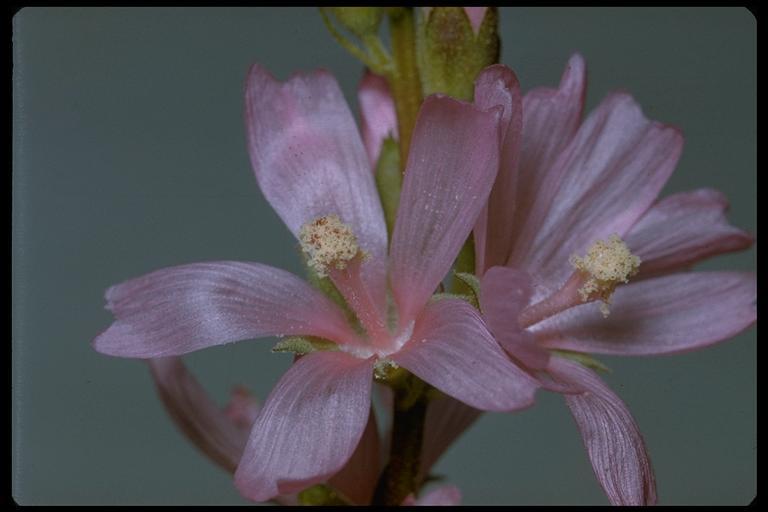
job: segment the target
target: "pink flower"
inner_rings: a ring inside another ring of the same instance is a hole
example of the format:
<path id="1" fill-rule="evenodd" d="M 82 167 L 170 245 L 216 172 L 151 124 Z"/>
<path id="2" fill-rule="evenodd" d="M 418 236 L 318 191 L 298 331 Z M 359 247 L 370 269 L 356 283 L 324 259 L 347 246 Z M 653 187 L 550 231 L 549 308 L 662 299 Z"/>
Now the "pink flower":
<path id="1" fill-rule="evenodd" d="M 652 504 L 656 500 L 654 476 L 640 431 L 625 405 L 593 371 L 573 361 L 586 354 L 653 355 L 690 351 L 730 338 L 756 321 L 754 274 L 738 272 L 685 272 L 691 265 L 707 257 L 749 247 L 753 237 L 729 225 L 723 216 L 728 202 L 718 191 L 703 189 L 656 199 L 681 155 L 683 139 L 678 130 L 646 119 L 637 103 L 626 93 L 611 93 L 582 123 L 581 118 L 585 94 L 586 70 L 582 56 L 571 57 L 558 89 L 536 88 L 521 98 L 518 91 L 509 98 L 514 113 L 522 106 L 522 120 L 511 119 L 504 144 L 500 171 L 485 212 L 476 226 L 478 276 L 482 274 L 480 305 L 491 331 L 510 355 L 544 381 L 549 389 L 562 392 L 581 433 L 598 480 L 613 504 Z M 497 65 L 483 72 L 489 78 L 513 73 Z M 499 101 L 476 88 L 476 104 Z M 552 350 L 577 352 L 570 358 Z"/>
<path id="2" fill-rule="evenodd" d="M 394 232 L 390 243 L 367 153 L 336 81 L 325 71 L 296 75 L 282 84 L 257 64 L 251 69 L 246 90 L 246 116 L 251 160 L 261 191 L 304 248 L 315 272 L 329 277 L 354 312 L 361 330 L 349 322 L 339 305 L 291 273 L 261 264 L 222 261 L 167 268 L 112 287 L 106 293 L 107 305 L 117 320 L 93 341 L 95 349 L 107 355 L 138 358 L 172 357 L 215 345 L 264 336 L 307 335 L 335 341 L 339 350 L 311 352 L 297 360 L 276 384 L 256 418 L 235 475 L 236 486 L 248 498 L 261 501 L 300 490 L 335 475 L 350 459 L 369 421 L 371 382 L 375 365 L 400 365 L 454 398 L 481 410 L 512 410 L 531 405 L 537 383 L 505 357 L 475 309 L 460 299 L 429 300 L 449 269 L 488 196 L 499 164 L 499 107 L 485 109 L 437 95 L 426 99 L 416 122 Z"/>
<path id="3" fill-rule="evenodd" d="M 233 474 L 246 446 L 250 431 L 261 409 L 261 405 L 245 388 L 238 386 L 232 390 L 230 400 L 225 408 L 218 407 L 185 366 L 180 357 L 149 359 L 150 370 L 159 394 L 169 414 L 177 426 L 197 448 L 215 463 Z M 375 414 L 372 408 L 365 430 L 353 454 L 340 471 L 328 479 L 328 484 L 349 503 L 355 505 L 368 505 L 383 466 L 381 448 L 385 441 L 381 439 L 377 430 Z M 442 486 L 427 493 L 417 499 L 409 494 L 403 505 L 460 505 L 461 492 L 454 486 Z M 297 494 L 275 496 L 272 500 L 281 505 L 298 505 Z M 424 438 L 425 450 L 431 451 L 436 441 L 439 445 L 439 432 L 431 433 Z"/>

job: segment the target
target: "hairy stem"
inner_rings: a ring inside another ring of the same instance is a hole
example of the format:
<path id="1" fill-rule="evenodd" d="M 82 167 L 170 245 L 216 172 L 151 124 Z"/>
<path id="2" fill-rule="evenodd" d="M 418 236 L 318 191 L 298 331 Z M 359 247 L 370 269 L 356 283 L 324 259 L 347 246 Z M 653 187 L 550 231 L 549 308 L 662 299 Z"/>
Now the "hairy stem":
<path id="1" fill-rule="evenodd" d="M 398 122 L 398 135 L 400 147 L 400 167 L 404 171 L 413 130 L 422 98 L 421 86 L 416 56 L 416 38 L 413 8 L 405 7 L 398 7 L 389 9 L 389 22 L 394 68 L 388 76 L 389 83 L 395 104 Z"/>
<path id="2" fill-rule="evenodd" d="M 407 375 L 408 381 L 405 386 L 399 386 L 394 389 L 394 412 L 389 461 L 378 482 L 373 499 L 373 505 L 399 506 L 409 494 L 416 494 L 420 483 L 417 479 L 419 468 L 427 405 L 426 391 L 429 387 L 414 375 Z"/>

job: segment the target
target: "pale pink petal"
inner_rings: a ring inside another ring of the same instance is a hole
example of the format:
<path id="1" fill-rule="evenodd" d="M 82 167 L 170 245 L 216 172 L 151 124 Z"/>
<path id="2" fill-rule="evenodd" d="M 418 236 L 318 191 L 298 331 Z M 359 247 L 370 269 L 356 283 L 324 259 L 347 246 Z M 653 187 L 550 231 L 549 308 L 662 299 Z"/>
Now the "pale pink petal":
<path id="1" fill-rule="evenodd" d="M 280 494 L 288 494 L 324 481 L 342 468 L 352 455 L 361 438 L 369 416 L 373 361 L 357 359 L 342 352 L 313 352 L 302 357 L 286 372 L 269 395 L 254 425 L 244 453 L 235 475 L 235 485 L 244 496 L 255 501 L 264 501 Z"/>
<path id="2" fill-rule="evenodd" d="M 486 328 L 476 309 L 464 301 L 456 299 L 442 299 L 427 306 L 417 321 L 410 341 L 398 352 L 390 356 L 392 360 L 445 393 L 477 409 L 499 411 L 509 411 L 531 406 L 538 384 L 507 357 Z"/>
<path id="3" fill-rule="evenodd" d="M 477 35 L 480 29 L 488 7 L 463 7 L 464 10 L 468 17 L 474 33 Z"/>
<path id="4" fill-rule="evenodd" d="M 556 377 L 583 388 L 584 393 L 563 395 L 580 431 L 597 479 L 613 505 L 653 505 L 656 501 L 656 489 L 654 475 L 642 436 L 633 418 L 625 405 L 594 372 L 574 362 L 553 356 L 550 362 L 550 371 Z"/>
<path id="5" fill-rule="evenodd" d="M 406 323 L 413 319 L 451 267 L 461 247 L 468 236 L 487 198 L 498 168 L 499 156 L 499 108 L 484 112 L 473 105 L 438 95 L 432 95 L 424 101 L 415 125 L 390 252 L 391 282 L 393 293 L 399 307 L 401 322 Z"/>
<path id="6" fill-rule="evenodd" d="M 746 249 L 753 243 L 753 237 L 741 230 L 728 224 L 725 214 L 729 202 L 721 192 L 711 189 L 700 189 L 672 195 L 658 202 L 646 212 L 630 230 L 625 240 L 628 246 L 642 261 L 640 269 L 640 277 L 683 269 L 708 257 L 728 252 Z"/>
<path id="7" fill-rule="evenodd" d="M 239 427 L 249 433 L 255 420 L 261 408 L 261 406 L 257 399 L 245 388 L 241 386 L 237 386 L 230 392 L 230 399 L 225 408 L 225 414 Z"/>
<path id="8" fill-rule="evenodd" d="M 414 498 L 413 494 L 408 495 L 403 502 L 401 506 L 457 506 L 461 505 L 461 492 L 457 487 L 450 485 L 445 485 L 432 490 L 427 493 L 418 499 Z"/>
<path id="9" fill-rule="evenodd" d="M 492 267 L 484 275 L 481 282 L 480 304 L 484 319 L 496 339 L 509 354 L 529 368 L 538 369 L 546 367 L 550 352 L 537 345 L 536 340 L 531 334 L 521 328 L 518 319 L 521 312 L 529 303 L 532 288 L 530 276 L 525 272 L 506 267 Z"/>
<path id="10" fill-rule="evenodd" d="M 230 472 L 234 472 L 245 447 L 248 437 L 248 430 L 244 430 L 225 413 L 219 406 L 214 403 L 203 388 L 187 370 L 180 358 L 176 357 L 149 359 L 150 370 L 159 395 L 175 424 L 195 446 L 220 467 Z"/>
<path id="11" fill-rule="evenodd" d="M 148 359 L 152 376 L 160 397 L 173 421 L 191 442 L 215 463 L 230 473 L 234 473 L 245 448 L 253 420 L 250 415 L 258 412 L 259 407 L 255 398 L 244 388 L 238 387 L 233 390 L 231 401 L 224 410 L 220 409 L 186 368 L 181 358 L 177 357 Z M 298 505 L 296 494 L 275 496 L 274 501 L 281 505 Z"/>
<path id="12" fill-rule="evenodd" d="M 434 464 L 453 443 L 465 431 L 478 419 L 482 412 L 463 403 L 446 394 L 430 401 L 428 405 L 425 422 L 420 465 L 419 480 L 425 478 Z"/>
<path id="13" fill-rule="evenodd" d="M 517 186 L 516 193 L 507 197 L 507 201 L 514 204 L 514 217 L 506 237 L 514 244 L 529 220 L 529 215 L 534 204 L 538 200 L 548 204 L 556 190 L 554 187 L 543 188 L 543 183 L 556 159 L 572 140 L 580 124 L 586 93 L 586 63 L 581 55 L 573 54 L 566 66 L 558 88 L 542 87 L 531 90 L 523 98 L 523 124 L 517 171 Z M 521 251 L 523 247 L 518 246 L 516 250 Z"/>
<path id="14" fill-rule="evenodd" d="M 371 407 L 367 425 L 354 453 L 342 469 L 329 480 L 329 484 L 355 505 L 369 505 L 380 473 L 380 443 L 374 411 Z"/>
<path id="15" fill-rule="evenodd" d="M 370 167 L 374 172 L 383 140 L 388 137 L 397 138 L 397 120 L 395 106 L 386 78 L 366 70 L 359 86 L 357 96 L 360 109 L 362 139 L 369 159 Z"/>
<path id="16" fill-rule="evenodd" d="M 304 223 L 325 215 L 334 214 L 351 227 L 362 249 L 369 254 L 369 264 L 364 267 L 366 279 L 384 302 L 385 268 L 387 233 L 383 213 L 368 159 L 354 120 L 335 79 L 325 70 L 295 75 L 286 82 L 278 82 L 268 71 L 256 64 L 250 70 L 246 91 L 246 121 L 251 161 L 259 185 L 265 197 L 295 236 Z"/>
<path id="17" fill-rule="evenodd" d="M 732 337 L 750 326 L 756 319 L 756 282 L 754 274 L 735 272 L 689 272 L 644 280 L 619 287 L 612 297 L 609 316 L 605 319 L 594 303 L 582 305 L 562 313 L 534 326 L 538 338 L 549 347 L 585 352 L 624 355 L 650 355 L 674 353 L 695 350 Z"/>
<path id="18" fill-rule="evenodd" d="M 272 267 L 255 263 L 221 261 L 191 264 L 163 269 L 109 288 L 106 293 L 107 307 L 116 316 L 116 321 L 93 341 L 94 348 L 104 354 L 123 357 L 146 358 L 179 355 L 208 347 L 241 340 L 276 335 L 315 335 L 342 343 L 353 342 L 355 337 L 342 312 L 332 301 L 291 273 Z"/>
<path id="19" fill-rule="evenodd" d="M 514 73 L 507 66 L 493 65 L 483 70 L 475 82 L 475 104 L 482 108 L 490 108 L 497 105 L 503 107 L 501 126 L 502 150 L 499 171 L 489 198 L 487 208 L 481 215 L 475 227 L 476 260 L 481 271 L 494 265 L 503 265 L 506 261 L 513 241 L 510 232 L 514 213 L 518 162 L 523 114 L 519 83 Z"/>
<path id="20" fill-rule="evenodd" d="M 534 276 L 558 288 L 573 271 L 568 261 L 572 254 L 583 254 L 597 239 L 604 239 L 615 233 L 622 237 L 652 203 L 673 170 L 682 150 L 683 136 L 675 129 L 647 119 L 630 95 L 619 93 L 608 96 L 582 125 L 575 137 L 548 172 L 542 187 L 548 193 L 537 196 L 527 223 L 510 259 L 510 265 L 529 270 Z"/>

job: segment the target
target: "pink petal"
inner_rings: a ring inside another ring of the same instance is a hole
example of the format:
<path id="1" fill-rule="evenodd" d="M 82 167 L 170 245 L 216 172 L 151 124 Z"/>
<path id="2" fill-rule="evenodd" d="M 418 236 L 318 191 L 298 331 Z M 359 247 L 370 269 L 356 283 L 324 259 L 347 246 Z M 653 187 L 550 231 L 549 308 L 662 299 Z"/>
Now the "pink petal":
<path id="1" fill-rule="evenodd" d="M 260 402 L 245 388 L 241 386 L 237 386 L 230 392 L 230 400 L 225 409 L 225 414 L 239 427 L 249 433 L 261 408 Z"/>
<path id="2" fill-rule="evenodd" d="M 532 405 L 537 383 L 522 370 L 512 363 L 487 330 L 476 310 L 466 302 L 458 299 L 443 299 L 427 305 L 417 322 L 410 341 L 390 358 L 435 387 L 472 407 L 483 410 L 508 411 L 519 409 Z"/>
<path id="3" fill-rule="evenodd" d="M 614 94 L 609 96 L 583 124 L 570 144 L 555 162 L 541 186 L 548 193 L 537 197 L 532 212 L 510 260 L 510 265 L 528 270 L 537 278 L 547 282 L 554 287 L 561 285 L 573 271 L 567 259 L 575 253 L 582 254 L 596 241 L 615 233 L 622 237 L 651 204 L 675 167 L 682 149 L 682 136 L 677 130 L 646 119 L 638 106 L 628 94 Z"/>
<path id="4" fill-rule="evenodd" d="M 357 96 L 360 109 L 362 139 L 368 156 L 371 169 L 375 171 L 375 168 L 383 140 L 388 137 L 397 138 L 397 120 L 394 102 L 386 78 L 366 70 L 359 86 Z"/>
<path id="5" fill-rule="evenodd" d="M 453 443 L 465 431 L 478 419 L 482 412 L 466 405 L 450 396 L 444 395 L 429 402 L 426 415 L 420 465 L 419 479 L 425 478 L 434 464 Z"/>
<path id="6" fill-rule="evenodd" d="M 382 209 L 367 156 L 354 120 L 335 79 L 325 70 L 295 75 L 284 83 L 277 82 L 270 73 L 257 64 L 250 69 L 246 92 L 246 121 L 252 166 L 263 194 L 292 232 L 297 235 L 302 225 L 318 217 L 335 214 L 353 229 L 362 249 L 370 255 L 369 264 L 365 266 L 366 278 L 384 301 L 387 232 Z"/>
<path id="7" fill-rule="evenodd" d="M 214 462 L 229 472 L 234 472 L 247 442 L 248 430 L 243 429 L 212 401 L 204 389 L 187 370 L 179 357 L 169 357 L 149 360 L 149 365 L 158 393 L 175 424 L 195 446 Z"/>
<path id="8" fill-rule="evenodd" d="M 504 267 L 492 267 L 484 275 L 481 282 L 481 294 L 480 298 L 481 310 L 490 330 L 496 339 L 507 352 L 529 368 L 538 369 L 546 367 L 550 352 L 537 345 L 536 340 L 532 335 L 520 327 L 518 320 L 520 313 L 529 303 L 532 287 L 531 280 L 527 273 L 515 269 Z"/>
<path id="9" fill-rule="evenodd" d="M 488 7 L 463 7 L 464 10 L 468 17 L 474 33 L 477 35 L 480 29 Z"/>
<path id="10" fill-rule="evenodd" d="M 586 90 L 586 63 L 581 55 L 574 53 L 566 66 L 558 88 L 541 87 L 532 90 L 523 97 L 523 118 L 522 137 L 517 173 L 517 189 L 514 195 L 507 196 L 507 201 L 514 206 L 514 217 L 507 231 L 507 239 L 514 244 L 529 220 L 529 215 L 535 202 L 539 201 L 549 204 L 556 188 L 552 187 L 544 188 L 543 183 L 555 161 L 572 140 L 579 126 L 584 105 Z M 517 252 L 525 248 L 517 246 Z"/>
<path id="11" fill-rule="evenodd" d="M 93 341 L 94 348 L 104 354 L 125 357 L 146 358 L 179 355 L 211 346 L 266 336 L 299 334 L 320 336 L 344 343 L 354 340 L 355 336 L 340 309 L 325 296 L 291 273 L 261 264 L 223 261 L 193 264 L 163 269 L 111 287 L 106 293 L 107 307 L 116 316 L 116 321 Z"/>
<path id="12" fill-rule="evenodd" d="M 534 326 L 542 343 L 550 347 L 586 352 L 625 355 L 652 355 L 682 352 L 698 349 L 732 337 L 750 326 L 756 319 L 756 283 L 754 274 L 734 272 L 691 272 L 644 280 L 619 287 L 613 295 L 608 318 L 604 318 L 595 304 L 586 304 L 564 312 Z"/>
<path id="13" fill-rule="evenodd" d="M 597 479 L 613 505 L 653 505 L 656 501 L 656 486 L 653 472 L 643 439 L 635 422 L 625 405 L 594 372 L 574 362 L 554 357 L 550 361 L 550 372 L 560 379 L 582 387 L 584 393 L 563 395 L 580 431 Z"/>
<path id="14" fill-rule="evenodd" d="M 366 427 L 354 453 L 342 469 L 329 480 L 329 484 L 335 489 L 341 493 L 355 505 L 366 505 L 370 504 L 380 471 L 380 443 L 374 411 L 371 407 L 370 413 Z"/>
<path id="15" fill-rule="evenodd" d="M 710 189 L 701 189 L 672 195 L 658 202 L 645 213 L 632 228 L 626 238 L 627 245 L 643 261 L 640 270 L 642 277 L 682 269 L 708 257 L 728 252 L 746 249 L 752 244 L 753 238 L 747 233 L 728 224 L 725 213 L 729 205 L 726 197 L 718 191 Z"/>
<path id="16" fill-rule="evenodd" d="M 461 492 L 456 486 L 446 485 L 434 489 L 417 499 L 410 493 L 403 502 L 401 506 L 457 506 L 461 505 Z"/>
<path id="17" fill-rule="evenodd" d="M 424 101 L 415 125 L 390 252 L 392 289 L 399 308 L 401 321 L 404 325 L 416 316 L 450 268 L 461 247 L 468 236 L 487 198 L 497 171 L 499 154 L 499 109 L 484 112 L 473 105 L 435 94 Z"/>
<path id="18" fill-rule="evenodd" d="M 253 427 L 249 441 L 235 475 L 235 484 L 244 496 L 255 501 L 265 501 L 277 495 L 295 492 L 323 481 L 341 469 L 350 458 L 362 436 L 369 417 L 373 361 L 357 359 L 342 352 L 314 352 L 301 357 L 283 376 L 269 395 Z"/>
<path id="19" fill-rule="evenodd" d="M 488 201 L 487 222 L 482 213 L 475 228 L 476 259 L 480 262 L 481 271 L 494 265 L 502 265 L 506 262 L 513 240 L 509 235 L 514 214 L 517 173 L 523 114 L 519 83 L 514 73 L 507 66 L 495 65 L 482 70 L 475 83 L 475 104 L 482 108 L 489 108 L 499 105 L 503 107 L 502 124 L 502 150 L 500 167 Z"/>
<path id="20" fill-rule="evenodd" d="M 247 442 L 252 421 L 248 422 L 250 413 L 258 409 L 256 401 L 244 388 L 236 388 L 233 393 L 232 400 L 225 410 L 220 409 L 212 400 L 203 388 L 189 372 L 179 357 L 148 359 L 151 373 L 161 399 L 175 424 L 193 444 L 215 463 L 230 473 L 234 473 L 239 462 Z M 282 495 L 274 498 L 275 502 L 282 505 L 297 505 L 296 495 Z M 232 416 L 235 410 L 239 411 L 237 417 Z M 249 423 L 244 429 L 244 422 Z"/>

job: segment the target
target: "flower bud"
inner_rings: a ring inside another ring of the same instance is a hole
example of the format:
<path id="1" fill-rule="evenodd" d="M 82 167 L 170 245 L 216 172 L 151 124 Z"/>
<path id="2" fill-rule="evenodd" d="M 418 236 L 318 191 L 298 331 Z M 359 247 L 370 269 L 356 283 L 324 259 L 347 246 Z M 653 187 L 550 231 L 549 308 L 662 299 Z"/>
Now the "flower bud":
<path id="1" fill-rule="evenodd" d="M 498 13 L 494 7 L 471 11 L 458 7 L 436 7 L 422 10 L 422 20 L 419 27 L 417 51 L 420 74 L 425 96 L 434 93 L 444 93 L 463 100 L 471 100 L 473 95 L 474 80 L 482 69 L 498 61 L 500 45 L 498 34 Z"/>
<path id="2" fill-rule="evenodd" d="M 376 35 L 383 15 L 383 9 L 379 7 L 335 7 L 330 9 L 339 23 L 356 36 L 362 39 L 366 36 L 372 35 Z"/>

